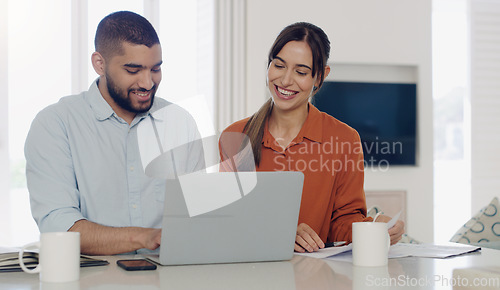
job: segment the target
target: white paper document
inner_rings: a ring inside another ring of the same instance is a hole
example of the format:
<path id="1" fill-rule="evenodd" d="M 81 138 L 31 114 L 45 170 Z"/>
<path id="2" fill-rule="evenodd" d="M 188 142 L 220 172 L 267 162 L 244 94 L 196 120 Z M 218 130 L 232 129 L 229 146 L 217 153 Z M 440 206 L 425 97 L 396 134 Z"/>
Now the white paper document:
<path id="1" fill-rule="evenodd" d="M 321 249 L 317 252 L 309 253 L 297 253 L 295 254 L 302 255 L 303 255 L 316 258 L 325 258 L 337 255 L 352 250 L 352 244 L 348 244 L 350 245 L 342 246 L 332 247 Z M 387 228 L 389 229 L 394 226 L 398 219 L 402 211 L 401 211 L 395 215 L 387 224 Z"/>
<path id="2" fill-rule="evenodd" d="M 310 253 L 306 252 L 307 253 L 296 253 L 294 254 L 307 256 L 309 257 L 318 258 L 323 259 L 321 258 L 326 258 L 340 254 L 352 250 L 352 244 L 350 244 L 343 246 L 331 247 L 327 248 L 319 249 L 319 251 Z"/>
<path id="3" fill-rule="evenodd" d="M 445 258 L 459 255 L 463 254 L 477 251 L 481 249 L 480 247 L 464 245 L 446 245 L 424 244 L 410 244 L 400 243 L 390 247 L 389 258 L 410 257 L 410 256 L 415 257 L 441 258 Z"/>
<path id="4" fill-rule="evenodd" d="M 392 218 L 387 224 L 387 228 L 389 229 L 393 227 L 395 225 L 399 218 L 402 212 L 403 211 L 399 211 L 396 215 L 392 217 Z"/>
<path id="5" fill-rule="evenodd" d="M 446 245 L 424 244 L 411 244 L 402 243 L 391 246 L 388 255 L 389 258 L 417 257 L 436 258 L 445 258 L 459 255 L 474 252 L 482 249 L 479 247 L 464 245 Z M 330 260 L 352 262 L 352 244 L 340 247 L 333 247 L 319 250 L 318 252 L 308 253 L 297 253 L 295 254 L 316 258 L 325 258 Z"/>
<path id="6" fill-rule="evenodd" d="M 15 252 L 19 252 L 21 249 L 22 248 L 12 247 L 0 247 L 0 254 L 3 254 Z"/>

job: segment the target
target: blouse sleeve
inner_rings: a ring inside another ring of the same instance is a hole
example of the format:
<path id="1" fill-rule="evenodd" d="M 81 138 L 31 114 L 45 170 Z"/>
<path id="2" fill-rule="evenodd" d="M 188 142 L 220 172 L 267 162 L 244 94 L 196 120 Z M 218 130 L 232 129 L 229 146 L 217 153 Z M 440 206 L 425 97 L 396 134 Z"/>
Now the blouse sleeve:
<path id="1" fill-rule="evenodd" d="M 342 166 L 337 173 L 335 185 L 332 193 L 335 197 L 334 205 L 331 218 L 330 227 L 330 232 L 327 239 L 329 241 L 343 241 L 352 242 L 352 222 L 372 221 L 372 218 L 366 216 L 367 212 L 366 205 L 366 201 L 363 187 L 364 181 L 364 162 L 362 148 L 359 134 L 354 130 L 351 139 L 353 144 L 351 152 L 345 152 L 343 160 Z"/>

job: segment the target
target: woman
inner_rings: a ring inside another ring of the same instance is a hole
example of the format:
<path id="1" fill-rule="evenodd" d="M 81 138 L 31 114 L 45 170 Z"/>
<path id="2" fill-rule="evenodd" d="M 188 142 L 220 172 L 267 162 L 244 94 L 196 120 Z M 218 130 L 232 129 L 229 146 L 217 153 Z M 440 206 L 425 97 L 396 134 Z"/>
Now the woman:
<path id="1" fill-rule="evenodd" d="M 320 89 L 331 68 L 327 64 L 330 48 L 330 43 L 327 36 L 320 28 L 308 23 L 301 22 L 290 25 L 281 31 L 270 50 L 268 60 L 267 83 L 271 98 L 251 117 L 232 124 L 222 133 L 237 132 L 246 134 L 250 140 L 256 171 L 302 171 L 305 177 L 296 238 L 295 252 L 312 252 L 324 247 L 326 242 L 343 241 L 351 242 L 352 238 L 352 222 L 372 221 L 366 217 L 366 204 L 363 187 L 364 178 L 363 155 L 359 135 L 354 129 L 317 109 L 308 101 Z M 405 225 L 399 220 L 396 225 L 390 229 L 391 243 L 396 243 L 401 237 Z M 220 144 L 221 148 L 221 159 L 225 161 L 234 154 L 226 154 L 229 150 L 224 150 L 224 144 Z M 382 216 L 376 221 L 389 221 L 388 217 Z M 238 166 L 232 159 L 233 168 Z M 233 158 L 238 162 L 243 158 Z"/>

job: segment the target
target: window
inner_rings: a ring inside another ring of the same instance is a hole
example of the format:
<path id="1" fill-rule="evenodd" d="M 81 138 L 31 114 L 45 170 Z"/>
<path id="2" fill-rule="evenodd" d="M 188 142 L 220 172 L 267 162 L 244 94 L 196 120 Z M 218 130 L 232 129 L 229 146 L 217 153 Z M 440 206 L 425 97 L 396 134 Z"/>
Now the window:
<path id="1" fill-rule="evenodd" d="M 6 211 L 0 211 L 0 246 L 19 246 L 39 239 L 39 231 L 31 215 L 25 176 L 24 142 L 32 120 L 40 110 L 50 104 L 57 102 L 61 97 L 85 90 L 97 77 L 91 65 L 90 56 L 94 49 L 93 41 L 98 22 L 109 13 L 121 10 L 129 10 L 141 14 L 150 20 L 158 31 L 162 45 L 164 62 L 163 69 L 163 80 L 157 95 L 171 101 L 182 103 L 196 117 L 201 117 L 196 123 L 208 125 L 200 128 L 204 137 L 213 134 L 213 91 L 214 37 L 213 26 L 214 2 L 194 0 L 182 1 L 168 1 L 150 0 L 146 1 L 128 0 L 99 1 L 95 0 L 80 1 L 54 0 L 48 1 L 26 0 L 20 1 L 8 0 L 8 14 L 7 57 L 8 93 L 6 97 L 8 102 L 9 158 L 11 171 L 9 192 L 0 192 L 1 203 L 8 204 Z M 191 100 L 203 100 L 203 105 L 198 101 L 184 101 L 197 96 Z M 75 43 L 81 44 L 75 49 Z M 204 114 L 197 114 L 201 109 Z M 146 15 L 156 13 L 160 15 Z"/>
<path id="2" fill-rule="evenodd" d="M 61 97 L 71 93 L 71 39 L 70 20 L 71 2 L 63 0 L 48 1 L 25 0 L 27 1 L 8 1 L 8 97 L 9 149 L 11 173 L 10 185 L 11 189 L 7 197 L 2 196 L 2 200 L 7 200 L 10 204 L 10 216 L 0 218 L 10 220 L 10 228 L 6 229 L 7 235 L 0 235 L 0 245 L 18 245 L 38 239 L 38 230 L 31 215 L 25 177 L 24 142 L 32 120 L 41 108 L 57 101 Z"/>
<path id="3" fill-rule="evenodd" d="M 464 117 L 468 107 L 467 88 L 467 63 L 468 57 L 466 0 L 433 0 L 433 28 L 433 84 L 434 106 L 434 187 L 435 221 L 434 234 L 436 242 L 447 242 L 453 235 L 470 217 L 470 162 L 467 151 L 469 140 L 467 140 L 467 121 Z"/>

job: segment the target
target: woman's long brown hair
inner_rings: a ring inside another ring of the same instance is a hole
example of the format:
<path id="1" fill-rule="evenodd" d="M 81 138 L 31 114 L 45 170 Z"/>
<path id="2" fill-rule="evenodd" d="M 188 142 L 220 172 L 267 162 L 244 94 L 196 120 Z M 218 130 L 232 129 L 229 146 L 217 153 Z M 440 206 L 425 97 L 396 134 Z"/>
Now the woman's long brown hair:
<path id="1" fill-rule="evenodd" d="M 325 69 L 329 57 L 330 49 L 330 43 L 328 38 L 322 29 L 312 24 L 304 22 L 298 22 L 284 28 L 279 34 L 271 48 L 268 57 L 268 67 L 284 46 L 291 41 L 303 41 L 307 43 L 311 49 L 313 58 L 312 77 L 317 75 L 320 80 L 319 86 L 314 89 L 313 95 L 323 85 Z M 262 141 L 264 133 L 265 125 L 272 111 L 273 105 L 272 98 L 269 98 L 259 110 L 254 114 L 250 118 L 242 131 L 247 134 L 251 143 L 256 168 L 260 165 Z"/>

